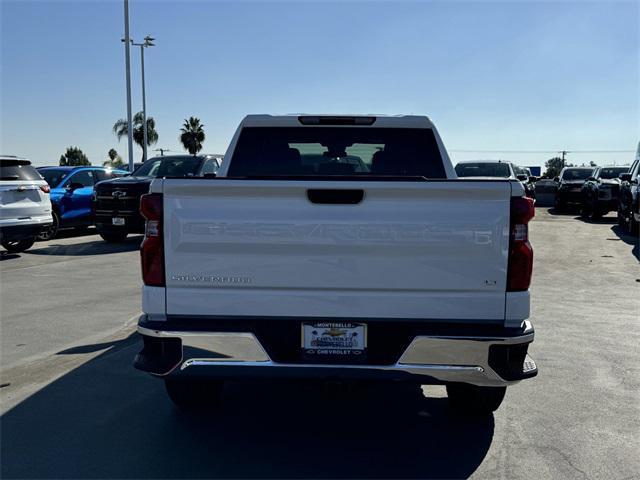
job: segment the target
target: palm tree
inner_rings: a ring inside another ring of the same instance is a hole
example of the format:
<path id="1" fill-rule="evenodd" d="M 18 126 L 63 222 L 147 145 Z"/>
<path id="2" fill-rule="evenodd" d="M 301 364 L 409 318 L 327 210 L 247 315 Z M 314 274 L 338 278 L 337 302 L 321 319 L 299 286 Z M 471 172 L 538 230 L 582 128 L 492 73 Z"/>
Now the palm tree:
<path id="1" fill-rule="evenodd" d="M 180 131 L 181 131 L 180 140 L 185 149 L 189 151 L 192 155 L 196 155 L 202 148 L 202 144 L 205 140 L 204 125 L 200 123 L 200 119 L 193 117 L 189 117 L 189 120 L 185 119 L 184 123 Z"/>
<path id="2" fill-rule="evenodd" d="M 142 112 L 137 112 L 133 118 L 133 141 L 141 148 L 143 148 L 144 140 L 144 136 L 143 125 L 144 121 Z M 155 128 L 155 120 L 151 117 L 147 117 L 147 147 L 158 142 L 158 134 Z M 119 141 L 123 137 L 128 135 L 128 124 L 126 119 L 120 119 L 113 125 L 113 131 L 116 135 Z"/>
<path id="3" fill-rule="evenodd" d="M 111 148 L 108 152 L 108 157 L 109 159 L 103 162 L 103 166 L 107 167 L 116 168 L 123 168 L 124 164 L 123 160 L 115 149 Z"/>

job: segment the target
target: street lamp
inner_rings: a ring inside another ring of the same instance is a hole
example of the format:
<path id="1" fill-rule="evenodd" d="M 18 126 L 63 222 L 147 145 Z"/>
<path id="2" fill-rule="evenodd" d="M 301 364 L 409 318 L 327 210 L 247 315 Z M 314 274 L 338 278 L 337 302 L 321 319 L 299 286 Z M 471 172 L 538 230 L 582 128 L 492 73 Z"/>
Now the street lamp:
<path id="1" fill-rule="evenodd" d="M 160 152 L 160 156 L 164 156 L 164 153 L 167 152 L 171 152 L 171 150 L 164 148 L 160 148 L 153 150 L 157 152 L 159 151 Z"/>
<path id="2" fill-rule="evenodd" d="M 128 0 L 124 0 L 124 18 L 125 36 L 122 40 L 125 44 L 125 59 L 126 81 L 127 116 L 128 134 L 128 149 L 129 171 L 134 171 L 132 129 L 131 94 L 130 63 L 130 46 L 129 23 L 129 4 Z"/>
<path id="3" fill-rule="evenodd" d="M 142 93 L 143 111 L 143 162 L 147 160 L 147 130 L 146 107 L 145 81 L 144 58 L 144 48 L 155 46 L 154 41 L 155 39 L 149 35 L 144 37 L 144 43 L 135 43 L 132 39 L 130 43 L 134 46 L 140 46 L 141 62 Z"/>

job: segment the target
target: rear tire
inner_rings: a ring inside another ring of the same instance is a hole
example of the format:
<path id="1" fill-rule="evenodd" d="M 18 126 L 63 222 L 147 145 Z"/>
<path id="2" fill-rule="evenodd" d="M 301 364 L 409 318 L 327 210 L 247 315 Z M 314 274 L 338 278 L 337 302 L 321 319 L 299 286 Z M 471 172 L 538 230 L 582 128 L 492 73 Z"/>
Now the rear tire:
<path id="1" fill-rule="evenodd" d="M 580 216 L 585 219 L 587 219 L 591 216 L 593 211 L 588 205 L 586 201 L 581 205 L 580 212 Z"/>
<path id="2" fill-rule="evenodd" d="M 128 236 L 128 232 L 99 232 L 99 234 L 102 238 L 105 241 L 109 243 L 115 243 L 124 241 L 127 237 Z"/>
<path id="3" fill-rule="evenodd" d="M 36 238 L 34 237 L 32 238 L 24 239 L 16 241 L 4 241 L 0 244 L 7 250 L 8 253 L 20 253 L 32 247 L 35 242 Z"/>
<path id="4" fill-rule="evenodd" d="M 185 379 L 165 378 L 165 387 L 169 397 L 176 407 L 182 411 L 187 412 L 208 409 L 214 409 L 220 405 L 224 382 L 220 380 L 198 379 Z"/>
<path id="5" fill-rule="evenodd" d="M 503 401 L 506 391 L 506 387 L 482 387 L 468 384 L 458 383 L 447 384 L 446 388 L 451 409 L 458 413 L 470 415 L 488 415 L 497 410 Z"/>
<path id="6" fill-rule="evenodd" d="M 40 233 L 37 238 L 40 240 L 45 241 L 54 239 L 58 233 L 60 221 L 57 212 L 53 211 L 52 214 L 53 221 L 52 224 Z"/>

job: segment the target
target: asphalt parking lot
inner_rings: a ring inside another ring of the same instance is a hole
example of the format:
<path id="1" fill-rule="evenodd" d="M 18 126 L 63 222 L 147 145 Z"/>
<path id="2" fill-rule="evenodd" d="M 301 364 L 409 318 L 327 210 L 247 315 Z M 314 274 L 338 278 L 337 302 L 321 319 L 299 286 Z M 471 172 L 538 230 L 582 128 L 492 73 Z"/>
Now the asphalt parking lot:
<path id="1" fill-rule="evenodd" d="M 4 255 L 0 264 L 1 297 L 1 448 L 2 478 L 77 478 L 326 477 L 565 479 L 640 479 L 640 276 L 638 240 L 622 233 L 611 215 L 597 222 L 586 222 L 573 215 L 558 215 L 539 207 L 530 231 L 535 251 L 532 308 L 537 337 L 530 351 L 541 371 L 537 378 L 510 388 L 502 406 L 491 418 L 463 419 L 449 414 L 443 387 L 426 387 L 427 399 L 418 388 L 388 385 L 334 388 L 313 384 L 290 383 L 264 384 L 231 383 L 225 392 L 223 408 L 206 416 L 191 418 L 178 414 L 166 399 L 162 383 L 133 369 L 131 363 L 139 348 L 133 323 L 139 308 L 138 236 L 118 246 L 105 245 L 96 235 L 75 236 L 39 243 L 23 255 Z"/>

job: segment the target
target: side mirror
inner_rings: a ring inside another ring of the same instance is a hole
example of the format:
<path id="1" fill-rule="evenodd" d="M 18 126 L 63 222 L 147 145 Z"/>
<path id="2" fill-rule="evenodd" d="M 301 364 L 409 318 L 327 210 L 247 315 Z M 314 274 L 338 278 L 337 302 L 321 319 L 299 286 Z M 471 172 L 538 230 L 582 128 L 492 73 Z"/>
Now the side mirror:
<path id="1" fill-rule="evenodd" d="M 622 173 L 620 174 L 619 175 L 619 179 L 622 181 L 630 182 L 631 180 L 631 173 Z"/>
<path id="2" fill-rule="evenodd" d="M 524 182 L 528 181 L 529 177 L 525 174 L 520 174 L 516 175 L 516 177 L 519 181 Z"/>
<path id="3" fill-rule="evenodd" d="M 555 181 L 553 182 L 559 182 L 560 180 L 560 178 L 559 177 L 555 177 L 553 180 Z"/>
<path id="4" fill-rule="evenodd" d="M 587 178 L 586 181 L 596 181 L 596 178 L 592 176 L 591 176 Z"/>

